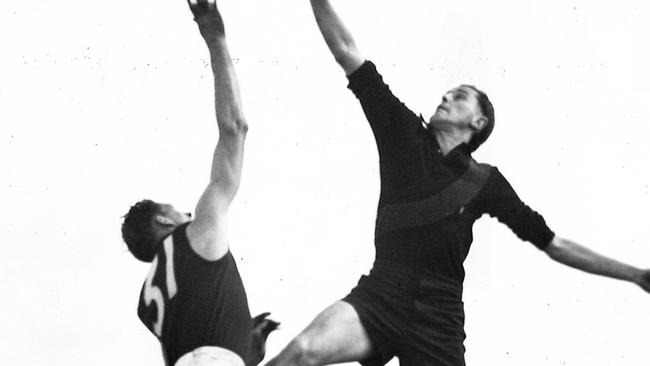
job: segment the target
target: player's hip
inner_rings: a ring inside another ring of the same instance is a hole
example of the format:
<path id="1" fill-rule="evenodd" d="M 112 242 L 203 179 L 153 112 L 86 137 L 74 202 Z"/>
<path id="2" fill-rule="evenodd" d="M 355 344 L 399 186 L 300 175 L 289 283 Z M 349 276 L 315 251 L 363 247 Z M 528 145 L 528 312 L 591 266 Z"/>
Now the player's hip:
<path id="1" fill-rule="evenodd" d="M 352 305 L 359 316 L 365 330 L 373 345 L 373 356 L 363 364 L 377 366 L 382 365 L 394 356 L 400 357 L 400 362 L 407 365 L 464 365 L 464 310 L 461 298 L 462 285 L 454 281 L 431 277 L 413 277 L 385 272 L 374 268 L 370 275 L 362 276 L 358 284 L 343 300 Z"/>
<path id="2" fill-rule="evenodd" d="M 414 265 L 400 262 L 377 258 L 374 263 L 369 275 L 363 276 L 359 282 L 359 286 L 368 286 L 379 287 L 397 294 L 401 294 L 405 298 L 425 301 L 429 300 L 434 301 L 446 300 L 454 302 L 461 302 L 463 287 L 463 282 L 462 277 L 442 270 L 437 270 L 426 267 Z"/>

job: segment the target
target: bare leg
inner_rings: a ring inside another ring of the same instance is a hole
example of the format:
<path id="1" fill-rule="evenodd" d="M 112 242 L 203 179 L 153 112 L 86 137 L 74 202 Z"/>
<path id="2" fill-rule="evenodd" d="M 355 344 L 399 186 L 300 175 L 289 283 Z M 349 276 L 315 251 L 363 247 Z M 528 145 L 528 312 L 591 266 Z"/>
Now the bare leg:
<path id="1" fill-rule="evenodd" d="M 265 366 L 315 366 L 346 362 L 359 361 L 369 356 L 372 349 L 372 345 L 356 311 L 349 303 L 338 301 L 319 314 L 306 329 L 290 342 L 291 343 L 278 355 Z"/>

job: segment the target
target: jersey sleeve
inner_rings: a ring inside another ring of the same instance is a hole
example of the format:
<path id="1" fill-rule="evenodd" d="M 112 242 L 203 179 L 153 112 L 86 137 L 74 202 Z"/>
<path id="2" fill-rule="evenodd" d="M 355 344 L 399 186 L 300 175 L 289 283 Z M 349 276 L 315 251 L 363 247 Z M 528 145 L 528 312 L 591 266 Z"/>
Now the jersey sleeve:
<path id="1" fill-rule="evenodd" d="M 530 242 L 541 250 L 545 249 L 553 238 L 555 234 L 547 225 L 543 217 L 524 203 L 518 196 L 512 187 L 502 174 L 495 168 L 493 168 L 479 200 L 482 213 L 486 213 L 508 226 L 520 239 Z"/>
<path id="2" fill-rule="evenodd" d="M 365 61 L 358 69 L 348 76 L 349 83 L 348 88 L 355 94 L 361 105 L 374 134 L 379 150 L 391 150 L 410 144 L 419 129 L 423 129 L 421 119 L 407 107 L 394 95 L 377 70 L 375 65 L 370 61 Z"/>

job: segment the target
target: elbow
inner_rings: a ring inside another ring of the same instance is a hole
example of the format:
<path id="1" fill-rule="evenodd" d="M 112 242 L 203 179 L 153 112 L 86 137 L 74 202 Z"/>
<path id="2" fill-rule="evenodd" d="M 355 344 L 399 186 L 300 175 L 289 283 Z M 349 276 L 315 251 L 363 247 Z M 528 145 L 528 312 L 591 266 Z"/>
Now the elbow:
<path id="1" fill-rule="evenodd" d="M 557 261 L 563 258 L 567 252 L 571 251 L 574 246 L 572 242 L 566 239 L 556 236 L 555 236 L 544 250 L 545 253 L 552 259 Z"/>
<path id="2" fill-rule="evenodd" d="M 350 57 L 350 53 L 347 47 L 344 47 L 340 46 L 332 49 L 332 53 L 337 63 L 342 64 L 346 62 Z"/>
<path id="3" fill-rule="evenodd" d="M 235 120 L 234 127 L 237 132 L 244 135 L 248 132 L 249 126 L 247 120 L 244 118 L 239 118 Z"/>
<path id="4" fill-rule="evenodd" d="M 245 136 L 248 131 L 249 125 L 245 118 L 235 118 L 220 125 L 220 131 L 222 134 L 235 135 Z"/>
<path id="5" fill-rule="evenodd" d="M 342 46 L 338 46 L 332 49 L 332 53 L 337 63 L 346 69 L 352 64 L 354 64 L 355 60 L 359 59 L 360 57 L 356 48 L 354 45 L 344 45 Z"/>
<path id="6" fill-rule="evenodd" d="M 554 236 L 552 240 L 549 243 L 544 249 L 545 254 L 546 254 L 552 259 L 556 260 L 556 259 L 564 246 L 564 240 L 557 236 Z"/>

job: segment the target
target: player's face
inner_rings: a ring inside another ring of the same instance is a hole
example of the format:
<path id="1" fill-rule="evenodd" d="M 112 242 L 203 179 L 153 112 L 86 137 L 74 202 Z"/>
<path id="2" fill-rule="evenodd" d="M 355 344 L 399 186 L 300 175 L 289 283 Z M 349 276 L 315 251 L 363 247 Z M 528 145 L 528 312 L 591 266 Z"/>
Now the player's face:
<path id="1" fill-rule="evenodd" d="M 173 205 L 169 204 L 160 204 L 162 215 L 173 221 L 176 225 L 180 225 L 185 223 L 191 221 L 191 213 L 184 213 L 176 209 Z"/>
<path id="2" fill-rule="evenodd" d="M 473 89 L 466 86 L 459 86 L 449 91 L 443 95 L 441 103 L 436 110 L 430 121 L 434 126 L 438 124 L 450 124 L 459 127 L 465 127 L 469 126 L 471 122 L 482 116 L 478 102 L 478 93 Z"/>

